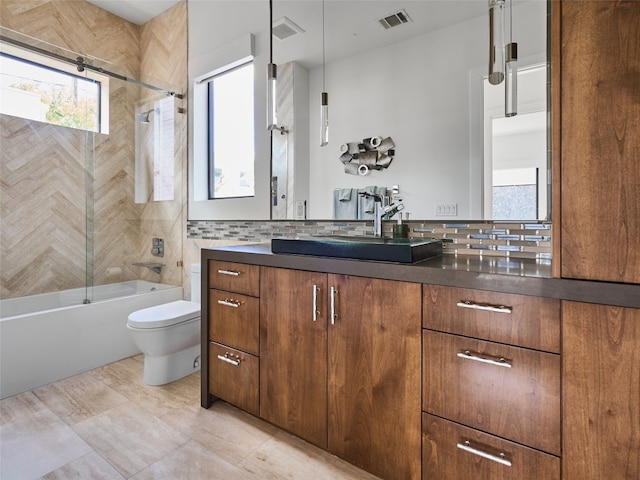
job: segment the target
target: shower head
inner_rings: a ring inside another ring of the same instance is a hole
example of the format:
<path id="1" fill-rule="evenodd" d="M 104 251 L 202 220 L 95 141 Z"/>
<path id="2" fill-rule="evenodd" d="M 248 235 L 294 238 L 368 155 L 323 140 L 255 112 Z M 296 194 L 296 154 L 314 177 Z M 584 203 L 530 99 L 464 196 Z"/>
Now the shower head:
<path id="1" fill-rule="evenodd" d="M 150 122 L 149 118 L 151 113 L 152 113 L 156 110 L 155 109 L 151 109 L 145 112 L 135 114 L 136 121 L 145 124 L 151 123 Z"/>

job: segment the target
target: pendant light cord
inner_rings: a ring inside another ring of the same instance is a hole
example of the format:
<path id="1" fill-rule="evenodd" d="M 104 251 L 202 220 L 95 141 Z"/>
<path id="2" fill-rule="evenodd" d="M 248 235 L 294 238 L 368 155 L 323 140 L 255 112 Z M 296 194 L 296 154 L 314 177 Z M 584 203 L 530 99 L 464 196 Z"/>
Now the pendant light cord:
<path id="1" fill-rule="evenodd" d="M 322 0 L 322 28 L 323 58 L 323 91 L 326 91 L 325 65 L 325 0 Z"/>
<path id="2" fill-rule="evenodd" d="M 269 0 L 269 6 L 270 24 L 269 33 L 270 37 L 269 40 L 270 58 L 270 62 L 268 63 L 273 63 L 273 17 L 272 0 Z"/>

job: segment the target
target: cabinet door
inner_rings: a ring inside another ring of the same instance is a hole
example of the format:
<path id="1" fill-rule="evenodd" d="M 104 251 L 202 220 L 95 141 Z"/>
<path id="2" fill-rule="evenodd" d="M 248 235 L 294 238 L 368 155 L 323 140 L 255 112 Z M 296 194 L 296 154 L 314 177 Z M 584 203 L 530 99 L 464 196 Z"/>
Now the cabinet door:
<path id="1" fill-rule="evenodd" d="M 603 1 L 565 0 L 560 3 L 562 11 L 561 26 L 561 123 L 555 127 L 561 128 L 561 185 L 553 185 L 560 190 L 561 259 L 562 277 L 632 283 L 640 283 L 640 251 L 637 240 L 640 236 L 640 110 L 638 103 L 640 92 L 640 1 Z"/>
<path id="2" fill-rule="evenodd" d="M 327 274 L 262 267 L 260 287 L 260 416 L 270 422 L 322 448 L 326 448 L 327 405 L 326 400 L 327 376 Z M 314 321 L 314 288 L 316 288 L 316 312 Z"/>
<path id="3" fill-rule="evenodd" d="M 409 283 L 329 274 L 329 287 L 336 288 L 335 305 L 336 317 L 329 323 L 329 451 L 383 478 L 420 479 L 421 435 L 421 336 L 421 285 Z"/>
<path id="4" fill-rule="evenodd" d="M 599 479 L 636 480 L 640 477 L 640 309 L 634 309 L 563 301 L 563 480 Z"/>

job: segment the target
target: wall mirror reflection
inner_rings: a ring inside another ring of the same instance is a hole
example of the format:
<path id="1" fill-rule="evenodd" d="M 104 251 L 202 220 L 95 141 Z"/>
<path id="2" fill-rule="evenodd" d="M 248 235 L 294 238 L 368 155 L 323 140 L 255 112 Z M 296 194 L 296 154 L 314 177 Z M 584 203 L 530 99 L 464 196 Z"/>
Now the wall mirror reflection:
<path id="1" fill-rule="evenodd" d="M 546 0 L 504 1 L 504 43 L 517 41 L 517 116 L 505 117 L 505 82 L 495 86 L 489 83 L 489 4 L 488 0 L 453 1 L 324 1 L 307 1 L 273 1 L 273 58 L 278 67 L 278 121 L 287 132 L 274 131 L 272 138 L 271 219 L 335 219 L 337 192 L 375 187 L 394 190 L 412 219 L 475 220 L 548 219 L 547 76 L 547 4 Z M 345 145 L 372 137 L 393 138 L 396 154 L 387 169 L 370 169 L 364 174 L 347 174 L 340 158 Z M 329 96 L 329 144 L 321 147 L 320 109 L 323 88 Z"/>

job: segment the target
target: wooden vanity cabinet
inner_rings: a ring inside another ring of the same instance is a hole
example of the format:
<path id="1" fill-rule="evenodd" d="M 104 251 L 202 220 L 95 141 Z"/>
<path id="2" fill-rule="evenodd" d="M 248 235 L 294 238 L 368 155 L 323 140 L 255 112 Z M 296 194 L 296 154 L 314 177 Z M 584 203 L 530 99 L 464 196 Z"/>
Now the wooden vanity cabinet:
<path id="1" fill-rule="evenodd" d="M 322 447 L 356 465 L 383 478 L 420 479 L 421 464 L 420 460 L 421 442 L 420 420 L 421 286 L 413 283 L 262 267 L 261 276 L 260 376 L 261 390 L 260 411 L 262 417 Z"/>
<path id="2" fill-rule="evenodd" d="M 429 285 L 423 285 L 423 400 L 423 479 L 480 478 L 503 479 L 560 479 L 561 434 L 560 398 L 560 300 Z"/>
<path id="3" fill-rule="evenodd" d="M 209 265 L 208 315 L 209 349 L 208 383 L 209 393 L 255 415 L 259 415 L 259 292 L 260 274 L 258 266 L 210 260 Z"/>
<path id="4" fill-rule="evenodd" d="M 564 301 L 563 307 L 563 480 L 603 479 L 636 480 L 640 477 L 640 309 L 628 308 Z"/>

